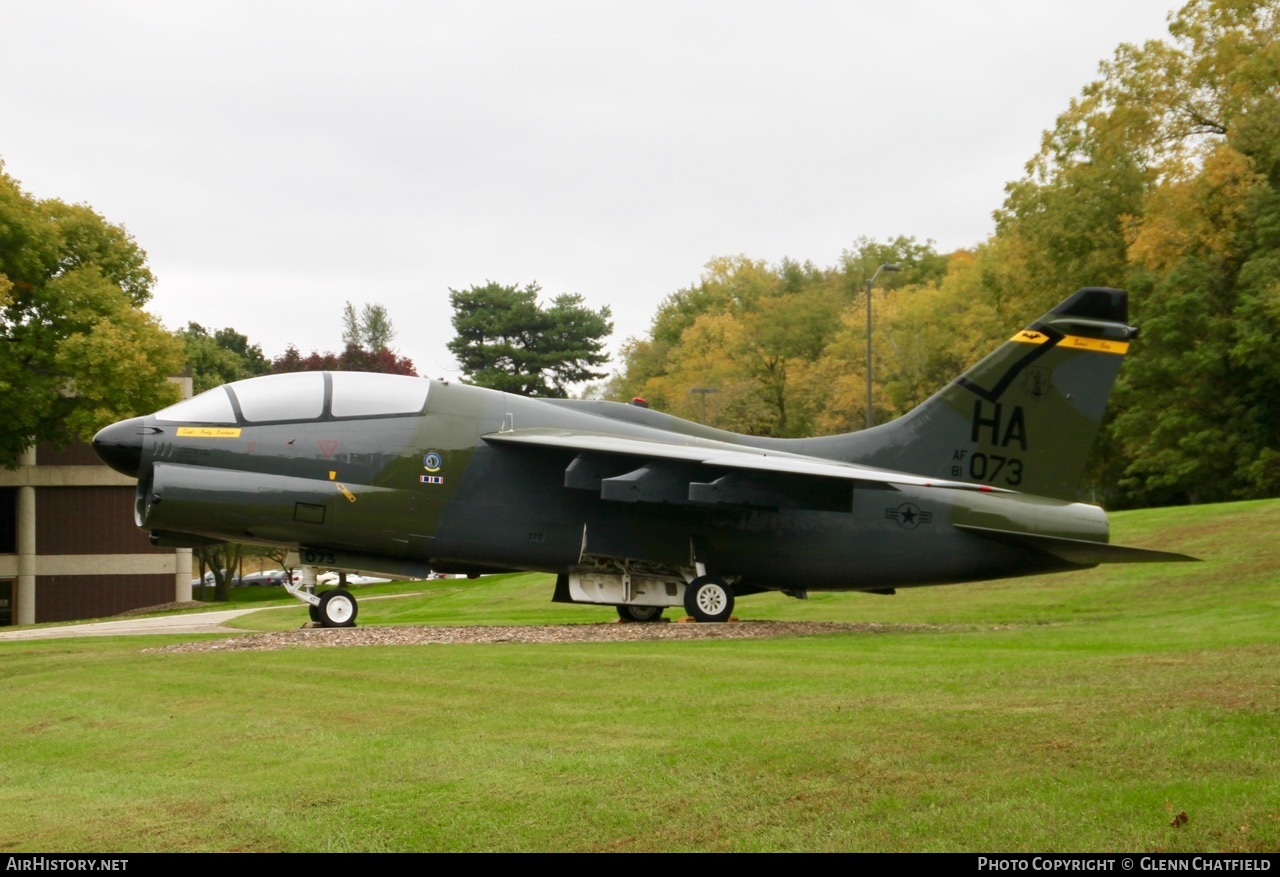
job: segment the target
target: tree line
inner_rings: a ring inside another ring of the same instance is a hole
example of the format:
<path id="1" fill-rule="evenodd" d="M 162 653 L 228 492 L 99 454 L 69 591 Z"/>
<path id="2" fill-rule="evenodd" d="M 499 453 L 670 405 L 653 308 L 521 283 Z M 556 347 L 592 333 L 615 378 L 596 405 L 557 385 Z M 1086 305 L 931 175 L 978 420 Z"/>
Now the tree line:
<path id="1" fill-rule="evenodd" d="M 1222 500 L 1280 494 L 1280 359 L 1269 350 L 1280 323 L 1280 0 L 1193 0 L 1171 17 L 1167 39 L 1120 47 L 1047 132 L 1021 178 L 1008 184 L 993 236 L 971 249 L 945 254 L 911 237 L 854 240 L 831 267 L 786 259 L 773 265 L 744 255 L 714 258 L 697 281 L 663 299 L 645 336 L 627 340 L 618 372 L 586 393 L 621 400 L 639 396 L 672 413 L 753 434 L 795 436 L 853 430 L 866 423 L 867 307 L 874 314 L 872 419 L 879 423 L 913 408 L 1008 335 L 1082 286 L 1115 286 L 1131 290 L 1131 320 L 1143 329 L 1122 372 L 1091 475 L 1111 506 Z M 210 331 L 195 323 L 170 334 L 143 310 L 155 282 L 133 237 L 84 206 L 31 198 L 0 168 L 0 389 L 6 425 L 0 436 L 0 464 L 10 465 L 31 441 L 65 442 L 90 436 L 101 425 L 175 401 L 165 377 L 190 364 L 198 390 L 257 374 L 317 367 L 414 373 L 413 364 L 390 349 L 395 329 L 380 305 L 345 306 L 341 353 L 287 351 L 273 360 L 232 327 Z M 528 395 L 565 396 L 582 383 L 604 377 L 604 340 L 612 330 L 609 308 L 589 309 L 580 295 L 561 294 L 542 304 L 539 286 L 490 283 L 450 292 L 456 336 L 449 346 L 468 382 Z M 867 281 L 887 262 L 900 270 L 882 274 L 868 295 Z"/>
<path id="2" fill-rule="evenodd" d="M 1121 373 L 1092 473 L 1098 495 L 1114 506 L 1214 501 L 1280 495 L 1280 360 L 1271 349 L 1280 328 L 1280 1 L 1192 0 L 1170 19 L 1168 39 L 1122 46 L 1049 129 L 1023 177 L 1007 185 L 994 236 L 971 250 L 942 255 L 910 238 L 856 241 L 831 268 L 783 260 L 774 266 L 742 256 L 712 260 L 698 282 L 665 298 L 647 336 L 627 342 L 622 369 L 601 392 L 616 399 L 638 395 L 671 412 L 694 418 L 705 400 L 713 425 L 763 435 L 804 435 L 857 428 L 865 420 L 866 280 L 882 262 L 901 263 L 869 296 L 877 328 L 871 343 L 877 422 L 906 412 L 1009 334 L 1084 285 L 1128 288 L 1132 321 L 1143 329 Z"/>

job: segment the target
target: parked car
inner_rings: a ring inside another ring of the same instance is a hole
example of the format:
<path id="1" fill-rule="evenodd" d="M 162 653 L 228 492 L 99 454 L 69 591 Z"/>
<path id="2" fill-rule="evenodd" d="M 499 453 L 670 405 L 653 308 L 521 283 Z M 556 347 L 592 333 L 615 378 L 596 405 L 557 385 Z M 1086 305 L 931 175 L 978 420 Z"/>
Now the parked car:
<path id="1" fill-rule="evenodd" d="M 262 572 L 246 575 L 239 579 L 238 584 L 244 586 L 278 586 L 284 584 L 287 578 L 285 572 L 281 570 L 271 570 Z"/>
<path id="2" fill-rule="evenodd" d="M 375 576 L 368 576 L 349 571 L 346 575 L 346 585 L 361 585 L 388 582 L 392 579 Z M 338 585 L 340 581 L 339 573 L 335 571 L 330 571 L 317 576 L 317 585 Z"/>

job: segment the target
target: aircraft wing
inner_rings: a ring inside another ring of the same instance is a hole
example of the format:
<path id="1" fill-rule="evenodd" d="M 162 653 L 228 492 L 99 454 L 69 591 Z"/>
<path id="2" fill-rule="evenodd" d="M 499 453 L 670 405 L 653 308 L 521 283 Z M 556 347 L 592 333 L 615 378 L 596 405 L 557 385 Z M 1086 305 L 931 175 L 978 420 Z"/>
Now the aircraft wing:
<path id="1" fill-rule="evenodd" d="M 861 482 L 892 488 L 896 485 L 938 487 L 974 491 L 1013 493 L 1007 489 L 964 482 L 944 480 L 820 458 L 684 436 L 645 437 L 549 428 L 526 428 L 490 433 L 481 437 L 487 442 L 498 445 L 554 448 L 587 454 L 634 458 L 640 464 L 649 461 L 681 462 L 744 473 L 804 476 L 848 482 Z"/>

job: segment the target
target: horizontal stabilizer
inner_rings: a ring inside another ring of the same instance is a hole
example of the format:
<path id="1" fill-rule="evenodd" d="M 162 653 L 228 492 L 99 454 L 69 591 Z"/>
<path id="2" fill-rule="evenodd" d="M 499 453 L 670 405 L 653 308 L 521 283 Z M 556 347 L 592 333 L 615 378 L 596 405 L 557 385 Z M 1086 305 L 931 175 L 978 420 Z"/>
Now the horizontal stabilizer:
<path id="1" fill-rule="evenodd" d="M 1069 563 L 1089 566 L 1105 563 L 1187 562 L 1199 561 L 1199 558 L 1183 554 L 1038 534 L 1023 533 L 962 524 L 956 524 L 956 528 L 1014 546 L 1034 549 L 1061 559 Z"/>

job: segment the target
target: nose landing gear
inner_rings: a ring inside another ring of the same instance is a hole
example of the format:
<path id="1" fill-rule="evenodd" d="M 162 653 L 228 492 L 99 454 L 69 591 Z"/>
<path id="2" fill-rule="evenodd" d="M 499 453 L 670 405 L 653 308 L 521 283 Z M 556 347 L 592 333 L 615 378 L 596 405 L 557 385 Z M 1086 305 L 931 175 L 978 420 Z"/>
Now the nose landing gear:
<path id="1" fill-rule="evenodd" d="M 321 593 L 316 611 L 323 627 L 354 627 L 358 609 L 357 600 L 348 592 L 341 589 L 336 589 Z"/>
<path id="2" fill-rule="evenodd" d="M 326 628 L 354 627 L 358 611 L 357 601 L 351 593 L 341 588 L 326 591 L 318 595 L 314 593 L 316 571 L 314 567 L 304 566 L 300 583 L 287 578 L 284 584 L 285 590 L 291 595 L 308 604 L 310 620 Z"/>

